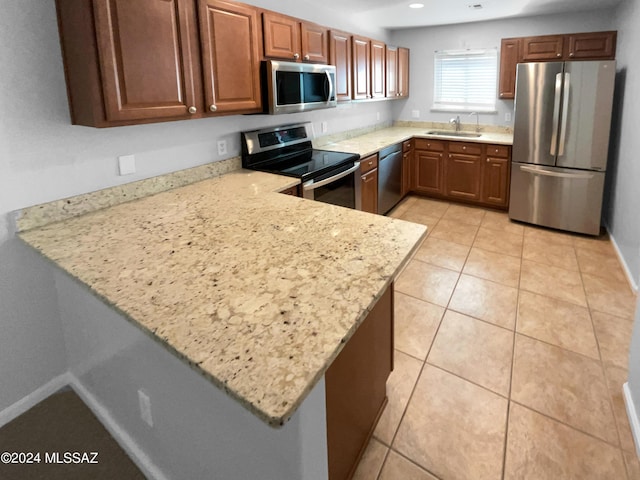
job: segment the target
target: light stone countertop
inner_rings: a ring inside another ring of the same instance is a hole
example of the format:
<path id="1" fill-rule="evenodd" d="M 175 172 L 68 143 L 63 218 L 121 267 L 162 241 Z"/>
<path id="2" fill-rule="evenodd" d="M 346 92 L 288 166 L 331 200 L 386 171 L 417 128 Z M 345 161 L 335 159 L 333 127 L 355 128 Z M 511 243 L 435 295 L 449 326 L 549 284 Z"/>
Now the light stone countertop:
<path id="1" fill-rule="evenodd" d="M 395 126 L 379 130 L 360 136 L 343 140 L 324 144 L 317 142 L 316 146 L 320 149 L 353 153 L 358 153 L 362 157 L 373 154 L 386 147 L 414 137 L 438 139 L 450 141 L 455 141 L 507 145 L 512 145 L 514 136 L 510 133 L 498 132 L 488 132 L 482 131 L 480 137 L 473 138 L 433 135 L 425 134 L 430 130 L 447 130 L 447 128 L 424 127 Z"/>
<path id="2" fill-rule="evenodd" d="M 290 418 L 427 234 L 425 226 L 276 193 L 297 183 L 293 178 L 240 170 L 228 174 L 21 232 L 21 238 L 89 288 L 94 293 L 269 424 L 277 427 Z"/>

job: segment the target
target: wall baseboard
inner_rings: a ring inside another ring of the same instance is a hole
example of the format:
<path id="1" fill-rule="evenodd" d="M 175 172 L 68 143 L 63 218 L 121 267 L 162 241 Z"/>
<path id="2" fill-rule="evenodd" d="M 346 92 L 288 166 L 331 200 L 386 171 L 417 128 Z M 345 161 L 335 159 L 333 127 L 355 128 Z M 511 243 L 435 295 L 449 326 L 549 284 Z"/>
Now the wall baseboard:
<path id="1" fill-rule="evenodd" d="M 640 419 L 631 395 L 631 392 L 628 385 L 628 381 L 623 384 L 623 396 L 630 425 L 636 448 L 636 453 L 640 459 Z"/>
<path id="2" fill-rule="evenodd" d="M 639 287 L 632 275 L 627 263 L 615 239 L 607 225 L 606 229 L 608 233 L 615 251 L 622 266 L 625 274 L 630 285 L 632 289 L 638 293 Z"/>
<path id="3" fill-rule="evenodd" d="M 0 427 L 4 426 L 53 394 L 59 390 L 70 384 L 71 377 L 68 371 L 56 377 L 55 377 L 45 384 L 0 412 Z"/>
<path id="4" fill-rule="evenodd" d="M 86 387 L 72 374 L 68 373 L 71 387 L 90 409 L 120 446 L 122 447 L 132 460 L 147 478 L 154 480 L 169 480 L 129 434 L 129 433 L 116 422 L 110 413 Z"/>

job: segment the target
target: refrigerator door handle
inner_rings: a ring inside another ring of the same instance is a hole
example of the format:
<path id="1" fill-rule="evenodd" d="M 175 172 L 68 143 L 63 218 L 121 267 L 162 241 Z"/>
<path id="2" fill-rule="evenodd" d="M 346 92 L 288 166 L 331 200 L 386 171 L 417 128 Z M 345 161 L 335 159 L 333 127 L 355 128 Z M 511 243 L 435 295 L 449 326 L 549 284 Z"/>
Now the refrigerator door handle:
<path id="1" fill-rule="evenodd" d="M 570 73 L 565 73 L 564 83 L 563 100 L 563 105 L 562 120 L 560 132 L 560 137 L 558 151 L 558 156 L 563 156 L 564 154 L 566 138 L 567 122 L 569 109 L 570 93 Z"/>
<path id="2" fill-rule="evenodd" d="M 560 107 L 562 92 L 562 84 L 563 82 L 562 77 L 563 73 L 557 73 L 556 76 L 555 86 L 554 105 L 553 114 L 552 133 L 550 151 L 550 155 L 556 156 L 557 137 L 558 127 L 560 112 Z"/>
<path id="3" fill-rule="evenodd" d="M 595 175 L 588 173 L 570 173 L 564 172 L 552 171 L 530 166 L 521 165 L 520 170 L 525 172 L 532 173 L 536 175 L 564 178 L 573 179 L 592 179 Z"/>

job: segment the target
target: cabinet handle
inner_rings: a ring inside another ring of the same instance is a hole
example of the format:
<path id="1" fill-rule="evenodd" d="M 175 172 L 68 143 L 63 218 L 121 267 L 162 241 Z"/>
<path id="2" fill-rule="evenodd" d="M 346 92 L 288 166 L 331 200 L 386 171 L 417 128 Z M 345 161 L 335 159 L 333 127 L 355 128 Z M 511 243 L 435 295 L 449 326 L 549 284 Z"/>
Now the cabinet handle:
<path id="1" fill-rule="evenodd" d="M 191 106 L 188 108 L 188 112 L 191 114 L 193 114 L 197 113 L 197 108 L 195 106 Z"/>
<path id="2" fill-rule="evenodd" d="M 462 150 L 466 150 L 466 146 L 461 147 L 464 149 Z"/>
<path id="3" fill-rule="evenodd" d="M 310 60 L 310 57 L 307 53 L 305 56 L 304 54 L 304 59 L 306 60 Z"/>
<path id="4" fill-rule="evenodd" d="M 490 161 L 490 159 L 486 159 L 486 162 L 489 163 Z"/>
<path id="5" fill-rule="evenodd" d="M 572 52 L 568 55 L 571 57 L 575 56 L 574 55 L 574 52 Z"/>
<path id="6" fill-rule="evenodd" d="M 368 163 L 370 167 L 371 166 L 373 165 L 373 161 L 369 161 Z"/>
<path id="7" fill-rule="evenodd" d="M 427 147 L 430 148 L 431 146 L 430 142 L 429 144 L 428 142 Z"/>
<path id="8" fill-rule="evenodd" d="M 561 53 L 557 53 L 556 55 L 557 57 L 561 57 L 562 56 Z"/>
<path id="9" fill-rule="evenodd" d="M 300 56 L 298 53 L 295 53 L 294 55 L 294 59 L 298 60 Z"/>
<path id="10" fill-rule="evenodd" d="M 439 157 L 442 158 L 443 154 L 441 154 L 443 153 L 439 154 Z"/>
<path id="11" fill-rule="evenodd" d="M 209 108 L 211 112 L 213 112 L 217 111 L 217 106 L 212 104 Z"/>

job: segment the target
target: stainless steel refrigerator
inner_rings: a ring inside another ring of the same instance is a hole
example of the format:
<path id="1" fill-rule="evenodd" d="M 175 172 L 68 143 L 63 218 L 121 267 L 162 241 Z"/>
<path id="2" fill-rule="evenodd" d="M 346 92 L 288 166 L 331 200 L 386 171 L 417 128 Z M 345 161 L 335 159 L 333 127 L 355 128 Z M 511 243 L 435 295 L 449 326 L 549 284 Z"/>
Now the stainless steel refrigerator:
<path id="1" fill-rule="evenodd" d="M 519 64 L 517 69 L 509 215 L 512 219 L 563 230 L 595 235 L 599 234 L 615 78 L 615 61 L 533 63 Z"/>

